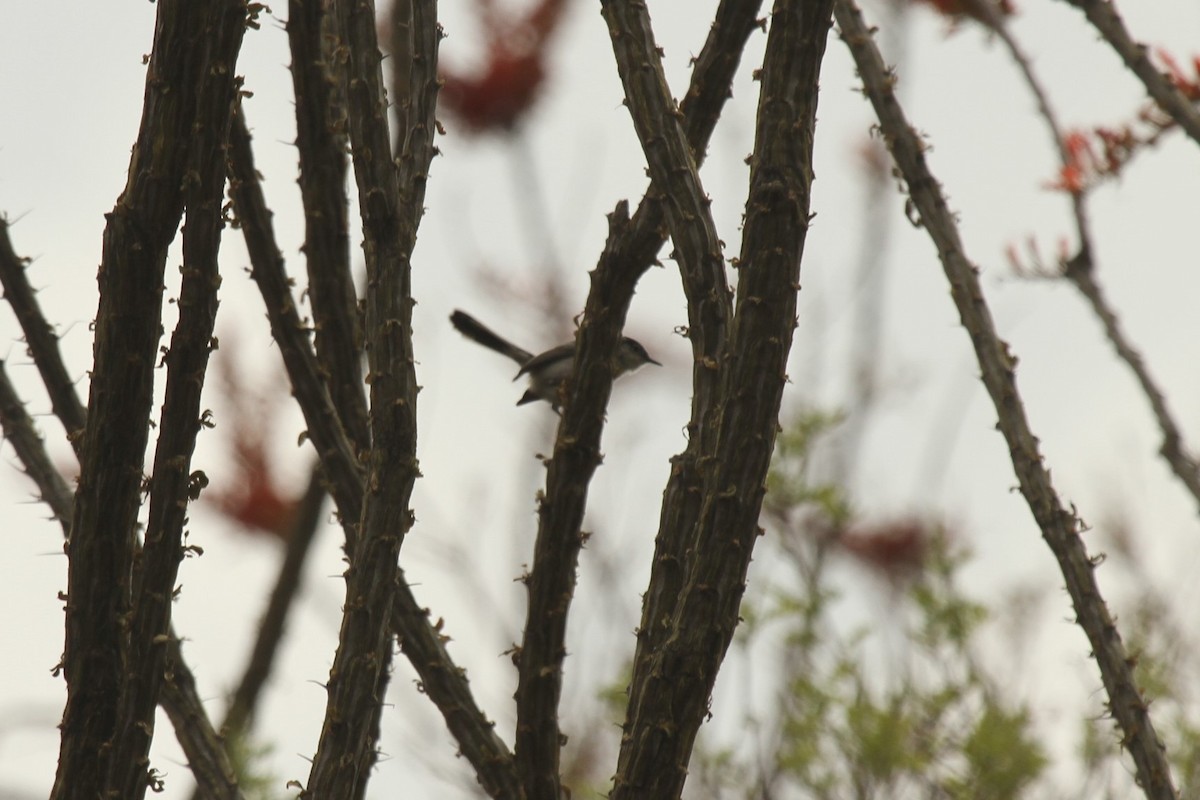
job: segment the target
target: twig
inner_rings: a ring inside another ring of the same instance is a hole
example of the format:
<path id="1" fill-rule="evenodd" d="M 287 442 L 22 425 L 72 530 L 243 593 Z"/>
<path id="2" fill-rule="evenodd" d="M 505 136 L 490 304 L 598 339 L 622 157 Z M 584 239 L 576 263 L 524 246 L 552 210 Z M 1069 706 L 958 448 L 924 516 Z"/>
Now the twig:
<path id="1" fill-rule="evenodd" d="M 1150 799 L 1172 800 L 1176 797 L 1164 751 L 1132 674 L 1132 663 L 1095 582 L 1095 562 L 1088 555 L 1080 534 L 1082 525 L 1072 509 L 1065 508 L 1053 486 L 1028 423 L 1014 377 L 1015 358 L 997 334 L 974 267 L 966 257 L 953 214 L 948 209 L 937 182 L 925 163 L 922 143 L 906 119 L 893 92 L 894 77 L 888 72 L 857 7 L 849 0 L 837 0 L 836 16 L 843 38 L 851 52 L 895 162 L 904 177 L 912 201 L 940 256 L 962 323 L 971 337 L 986 387 L 997 410 L 1000 429 L 1007 442 L 1021 490 L 1046 541 L 1058 561 L 1079 622 L 1091 644 L 1110 702 L 1110 707 L 1123 732 L 1123 744 L 1134 758 L 1139 783 Z"/>
<path id="2" fill-rule="evenodd" d="M 1110 0 L 1065 0 L 1070 4 L 1083 11 L 1087 18 L 1118 54 L 1126 65 L 1142 82 L 1148 94 L 1196 143 L 1200 145 L 1200 114 L 1195 105 L 1152 64 L 1146 53 L 1146 47 L 1134 41 Z"/>
<path id="3" fill-rule="evenodd" d="M 10 223 L 0 216 L 0 284 L 3 288 L 4 298 L 13 309 L 24 334 L 27 346 L 49 395 L 53 412 L 63 425 L 77 457 L 81 450 L 86 415 L 62 359 L 58 346 L 58 338 L 40 308 L 25 269 L 25 260 L 16 256 L 9 234 Z"/>
<path id="4" fill-rule="evenodd" d="M 1084 296 L 1103 325 L 1106 335 L 1120 357 L 1131 369 L 1148 401 L 1163 437 L 1159 452 L 1188 492 L 1200 503 L 1200 463 L 1189 455 L 1183 443 L 1183 436 L 1168 407 L 1165 395 L 1151 376 L 1142 356 L 1125 335 L 1118 319 L 1095 278 L 1091 264 L 1076 256 L 1064 265 L 1063 274 Z"/>
<path id="5" fill-rule="evenodd" d="M 1167 406 L 1165 397 L 1151 376 L 1141 356 L 1124 335 L 1117 317 L 1094 276 L 1095 266 L 1090 228 L 1086 211 L 1086 191 L 1070 192 L 1077 235 L 1080 241 L 1079 251 L 1062 265 L 1062 273 L 1084 296 L 1103 325 L 1107 337 L 1116 350 L 1118 355 L 1132 370 L 1149 402 L 1163 436 L 1160 453 L 1189 492 L 1200 504 L 1200 466 L 1185 450 L 1181 432 Z M 972 0 L 981 19 L 1004 41 L 1036 101 L 1038 109 L 1052 136 L 1063 167 L 1069 166 L 1071 157 L 1065 145 L 1064 134 L 1046 94 L 1033 71 L 1032 65 L 993 8 L 983 0 Z"/>
<path id="6" fill-rule="evenodd" d="M 994 5 L 984 0 L 968 0 L 972 15 L 995 33 L 1008 50 L 1013 61 L 1034 98 L 1038 113 L 1046 125 L 1062 168 L 1072 164 L 1072 156 L 1067 147 L 1065 133 L 1044 87 L 1034 71 L 1031 61 L 1010 32 L 1005 20 Z M 1093 249 L 1091 231 L 1086 202 L 1086 193 L 1073 191 L 1070 195 L 1076 231 L 1079 241 L 1079 257 L 1091 262 Z"/>
<path id="7" fill-rule="evenodd" d="M 698 473 L 703 483 L 703 504 L 689 539 L 692 552 L 685 563 L 686 576 L 667 631 L 658 649 L 635 664 L 631 696 L 612 797 L 616 800 L 644 797 L 679 797 L 697 732 L 708 712 L 708 700 L 735 628 L 747 570 L 757 534 L 765 483 L 776 434 L 795 317 L 800 265 L 808 225 L 818 81 L 831 21 L 832 2 L 777 1 L 773 8 L 762 70 L 758 117 L 739 269 L 737 306 L 721 368 L 716 412 L 705 423 Z"/>
<path id="8" fill-rule="evenodd" d="M 221 727 L 223 735 L 235 738 L 242 737 L 251 725 L 260 694 L 271 672 L 279 644 L 283 637 L 288 613 L 299 590 L 303 569 L 317 533 L 321 529 L 322 509 L 326 496 L 319 469 L 313 469 L 308 487 L 299 504 L 295 520 L 287 539 L 287 548 L 246 667 L 232 699 Z"/>
<path id="9" fill-rule="evenodd" d="M 0 427 L 6 440 L 11 444 L 26 472 L 37 488 L 40 495 L 39 499 L 48 505 L 62 528 L 64 537 L 68 537 L 74 502 L 73 493 L 45 451 L 44 443 L 16 390 L 11 382 L 4 362 L 0 360 Z"/>

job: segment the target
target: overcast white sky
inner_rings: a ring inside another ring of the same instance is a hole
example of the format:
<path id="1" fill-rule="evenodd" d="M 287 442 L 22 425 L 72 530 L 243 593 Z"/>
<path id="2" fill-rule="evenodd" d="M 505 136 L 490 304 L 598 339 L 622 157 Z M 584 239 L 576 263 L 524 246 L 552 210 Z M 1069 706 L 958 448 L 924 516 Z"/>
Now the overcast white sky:
<path id="1" fill-rule="evenodd" d="M 419 523 L 404 548 L 419 598 L 444 618 L 487 709 L 509 731 L 512 669 L 500 654 L 518 634 L 523 606 L 518 576 L 533 537 L 533 492 L 542 475 L 533 453 L 549 451 L 552 415 L 542 408 L 516 408 L 510 365 L 460 339 L 445 321 L 452 308 L 466 308 L 531 350 L 554 342 L 543 318 L 488 289 L 482 270 L 534 288 L 554 269 L 569 294 L 559 324 L 579 312 L 614 201 L 638 198 L 645 184 L 641 155 L 624 109 L 598 4 L 578 3 L 557 42 L 546 96 L 518 142 L 465 137 L 450 118 L 433 171 L 414 274 L 423 468 L 414 503 Z M 1038 187 L 1055 174 L 1054 151 L 1002 49 L 971 27 L 949 36 L 946 21 L 918 9 L 899 72 L 910 117 L 932 143 L 931 161 L 961 219 L 969 254 L 979 264 L 998 324 L 1021 361 L 1017 378 L 1058 487 L 1092 523 L 1122 509 L 1144 537 L 1151 565 L 1186 607 L 1195 607 L 1200 539 L 1194 508 L 1155 456 L 1158 440 L 1144 402 L 1070 287 L 1012 280 L 1003 248 L 1033 235 L 1048 253 L 1069 230 L 1065 200 Z M 17 251 L 35 259 L 30 274 L 84 391 L 103 219 L 120 191 L 138 121 L 156 5 L 9 3 L 0 30 L 0 211 L 9 217 Z M 985 598 L 1024 582 L 1060 584 L 1053 561 L 1013 486 L 1010 466 L 932 248 L 902 217 L 896 200 L 880 351 L 885 393 L 851 486 L 866 517 L 936 510 L 977 552 L 968 572 L 972 589 Z M 665 364 L 618 385 L 593 498 L 595 540 L 582 565 L 580 596 L 585 596 L 614 557 L 626 575 L 627 596 L 605 599 L 619 619 L 601 622 L 593 603 L 581 601 L 568 680 L 611 680 L 617 663 L 587 658 L 612 646 L 630 648 L 669 455 L 682 449 L 689 396 L 687 343 L 671 331 L 687 319 L 673 262 L 643 279 L 629 328 Z M 1170 135 L 1093 201 L 1100 274 L 1193 443 L 1200 440 L 1195 202 L 1200 148 Z M 62 647 L 60 592 L 67 587 L 61 542 L 6 446 L 0 466 L 0 634 L 9 654 L 0 671 L 0 796 L 45 796 L 53 778 L 64 684 L 50 674 Z M 843 46 L 834 39 L 823 74 L 812 228 L 804 261 L 790 405 L 817 402 L 836 408 L 846 400 L 863 201 L 856 155 L 871 120 Z M 239 534 L 205 509 L 195 510 L 191 537 L 206 553 L 183 564 L 176 622 L 215 716 L 239 670 L 276 568 L 277 545 Z M 338 545 L 332 532 L 319 545 L 278 677 L 261 719 L 275 748 L 268 764 L 282 780 L 306 778 L 324 704 L 323 681 L 334 648 L 341 591 Z M 1068 4 L 1025 0 L 1014 25 L 1069 127 L 1129 120 L 1142 100 L 1139 86 Z M 292 141 L 294 133 L 282 3 L 247 37 L 238 69 L 254 96 L 247 109 L 284 253 L 299 276 L 302 230 Z M 703 173 L 722 237 L 736 254 L 755 95 L 749 76 L 765 38 L 757 34 Z M 236 232 L 226 238 L 220 331 L 231 356 L 260 384 L 283 380 Z M 428 742 L 454 752 L 401 669 L 394 681 L 383 763 L 370 794 L 379 798 L 412 784 L 414 751 Z M 1119 4 L 1133 33 L 1187 61 L 1200 51 L 1200 6 L 1190 0 Z M 1057 622 L 1072 616 L 1062 595 L 1055 594 L 1045 681 L 1025 680 L 1023 688 L 1044 699 L 1068 684 L 1064 708 L 1090 697 L 1084 639 Z M 712 0 L 649 3 L 677 95 L 706 33 Z M 10 313 L 0 307 L 0 352 L 37 412 L 47 411 Z M 467 3 L 445 2 L 444 60 L 465 65 L 480 40 Z M 310 454 L 293 446 L 302 423 L 292 412 L 276 422 L 283 471 L 300 481 Z M 164 722 L 154 764 L 168 774 L 166 798 L 185 797 L 190 783 Z M 218 481 L 228 450 L 218 431 L 202 438 L 197 464 Z M 462 763 L 443 758 L 417 774 L 472 782 Z M 53 451 L 68 460 L 59 428 L 44 418 Z M 532 232 L 529 218 L 546 208 L 550 224 Z M 453 547 L 480 559 L 474 568 Z"/>

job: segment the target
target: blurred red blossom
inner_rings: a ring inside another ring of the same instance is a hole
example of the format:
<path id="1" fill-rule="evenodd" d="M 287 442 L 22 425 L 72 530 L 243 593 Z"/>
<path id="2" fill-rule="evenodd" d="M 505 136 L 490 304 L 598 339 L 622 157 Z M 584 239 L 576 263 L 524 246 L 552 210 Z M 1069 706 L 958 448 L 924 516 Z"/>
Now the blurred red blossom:
<path id="1" fill-rule="evenodd" d="M 241 436 L 234 442 L 235 472 L 241 479 L 223 488 L 204 496 L 224 514 L 252 532 L 263 533 L 285 540 L 290 536 L 295 516 L 298 498 L 286 495 L 277 486 L 266 454 L 265 443 L 261 437 L 255 435 L 249 438 Z"/>
<path id="2" fill-rule="evenodd" d="M 912 2 L 928 6 L 955 22 L 968 18 L 978 21 L 989 27 L 993 27 L 997 21 L 1015 14 L 1016 10 L 1011 0 L 912 0 Z"/>
<path id="3" fill-rule="evenodd" d="M 273 437 L 273 423 L 279 408 L 287 402 L 287 384 L 285 379 L 275 384 L 279 388 L 265 396 L 253 396 L 246 386 L 246 379 L 232 364 L 231 359 L 223 358 L 216 361 L 225 402 L 230 406 L 227 415 L 233 422 L 227 429 L 232 440 L 233 464 L 228 476 L 204 494 L 202 499 L 250 532 L 262 533 L 285 540 L 291 535 L 300 493 L 292 494 L 281 488 L 277 472 L 268 453 L 268 446 Z"/>
<path id="4" fill-rule="evenodd" d="M 1057 240 L 1055 260 L 1053 267 L 1043 258 L 1038 241 L 1034 236 L 1028 236 L 1025 242 L 1025 254 L 1023 258 L 1016 245 L 1010 242 L 1005 249 L 1006 257 L 1015 275 L 1028 278 L 1052 278 L 1061 277 L 1063 268 L 1071 258 L 1071 250 L 1068 239 L 1061 237 Z"/>
<path id="5" fill-rule="evenodd" d="M 924 569 L 929 555 L 931 540 L 937 533 L 933 527 L 921 521 L 910 519 L 900 519 L 881 523 L 851 526 L 841 531 L 832 541 L 835 545 L 857 561 L 891 582 L 897 583 L 917 577 Z"/>
<path id="6" fill-rule="evenodd" d="M 499 10 L 493 0 L 474 0 L 480 22 L 487 32 L 486 57 L 482 68 L 477 74 L 463 75 L 443 66 L 441 72 L 442 86 L 439 99 L 441 106 L 462 121 L 468 130 L 479 132 L 511 129 L 533 105 L 546 78 L 545 60 L 550 38 L 558 28 L 566 5 L 565 0 L 540 0 L 522 16 L 516 18 L 509 12 Z"/>

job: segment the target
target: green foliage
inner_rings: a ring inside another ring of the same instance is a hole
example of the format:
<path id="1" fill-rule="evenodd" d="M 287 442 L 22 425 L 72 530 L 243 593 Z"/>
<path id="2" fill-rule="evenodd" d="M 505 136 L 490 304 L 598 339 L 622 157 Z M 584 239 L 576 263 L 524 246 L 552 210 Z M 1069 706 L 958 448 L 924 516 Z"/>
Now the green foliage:
<path id="1" fill-rule="evenodd" d="M 852 508 L 839 487 L 809 481 L 813 443 L 838 420 L 834 415 L 811 413 L 782 435 L 771 479 L 768 512 L 777 529 L 765 544 L 794 562 L 796 582 L 777 582 L 746 598 L 738 644 L 742 649 L 772 647 L 781 675 L 773 720 L 749 720 L 748 727 L 777 730 L 770 753 L 748 754 L 740 750 L 701 751 L 695 771 L 706 797 L 785 797 L 858 800 L 938 797 L 957 800 L 1016 800 L 1031 796 L 1047 765 L 1044 745 L 1034 732 L 1029 710 L 1006 694 L 974 653 L 988 610 L 958 590 L 955 580 L 968 555 L 935 526 L 922 526 L 928 534 L 920 571 L 886 587 L 894 593 L 880 630 L 840 630 L 839 621 L 845 602 L 830 580 L 826 564 L 839 532 L 853 522 Z M 899 648 L 880 662 L 880 642 Z M 737 776 L 736 781 L 706 779 L 713 775 Z"/>
<path id="2" fill-rule="evenodd" d="M 242 736 L 236 736 L 227 740 L 227 749 L 243 795 L 248 800 L 275 800 L 288 796 L 279 791 L 285 783 L 276 776 L 263 772 L 262 764 L 273 751 L 272 745 L 259 743 Z"/>
<path id="3" fill-rule="evenodd" d="M 876 671 L 869 668 L 864 631 L 846 641 L 839 640 L 831 616 L 826 612 L 793 641 L 809 643 L 804 668 L 790 675 L 781 699 L 784 716 L 776 763 L 778 784 L 800 791 L 798 796 L 818 798 L 864 798 L 939 797 L 981 800 L 1024 797 L 1046 767 L 1043 743 L 1034 735 L 1028 710 L 1005 699 L 971 653 L 973 640 L 986 616 L 985 609 L 961 596 L 951 580 L 961 558 L 950 556 L 943 541 L 933 548 L 933 568 L 911 588 L 896 611 L 897 623 L 904 610 L 916 611 L 915 620 L 903 631 L 909 667 L 895 670 L 887 680 L 872 679 Z"/>
<path id="4" fill-rule="evenodd" d="M 970 553 L 937 525 L 910 521 L 861 524 L 843 487 L 814 477 L 814 450 L 840 419 L 836 414 L 809 411 L 780 436 L 763 514 L 767 534 L 756 560 L 770 565 L 770 581 L 751 581 L 735 645 L 751 668 L 755 686 L 771 680 L 772 701 L 746 712 L 743 740 L 707 751 L 702 740 L 692 764 L 694 797 L 819 800 L 1117 800 L 1140 796 L 1095 672 L 1080 673 L 1096 703 L 1083 725 L 1076 760 L 1058 748 L 1058 777 L 1069 776 L 1063 789 L 1050 776 L 1049 746 L 1035 727 L 1034 716 L 1008 676 L 1017 665 L 980 657 L 985 639 L 1000 656 L 1019 651 L 1040 617 L 1061 626 L 1061 618 L 1040 608 L 1047 594 L 1014 595 L 991 609 L 960 589 L 960 576 Z M 1139 563 L 1139 550 L 1115 543 L 1133 599 L 1121 612 L 1121 629 L 1183 797 L 1200 797 L 1200 703 L 1195 691 L 1200 646 L 1174 610 L 1179 604 Z M 856 608 L 861 612 L 863 585 L 829 569 L 839 556 L 855 559 L 882 580 L 868 581 L 870 595 L 884 592 L 887 602 L 872 614 L 870 627 L 846 622 Z M 885 549 L 907 540 L 873 536 L 918 531 L 921 547 L 903 554 Z"/>
<path id="5" fill-rule="evenodd" d="M 777 438 L 775 457 L 767 482 L 766 514 L 784 515 L 801 508 L 814 507 L 834 524 L 840 524 L 850 519 L 852 513 L 841 487 L 827 482 L 814 482 L 810 479 L 811 465 L 810 461 L 816 441 L 841 421 L 842 415 L 813 410 L 801 413 Z"/>

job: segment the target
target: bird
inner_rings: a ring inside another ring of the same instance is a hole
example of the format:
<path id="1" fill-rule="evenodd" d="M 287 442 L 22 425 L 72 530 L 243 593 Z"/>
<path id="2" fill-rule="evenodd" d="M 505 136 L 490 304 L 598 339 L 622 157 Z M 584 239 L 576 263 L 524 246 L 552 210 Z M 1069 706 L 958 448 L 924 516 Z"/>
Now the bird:
<path id="1" fill-rule="evenodd" d="M 530 386 L 516 404 L 522 405 L 542 400 L 548 402 L 555 411 L 559 411 L 560 398 L 559 391 L 564 380 L 570 375 L 574 365 L 575 342 L 559 345 L 536 355 L 504 339 L 466 312 L 455 310 L 450 317 L 451 324 L 465 337 L 516 362 L 520 367 L 513 381 L 527 374 Z M 616 355 L 614 367 L 614 378 L 636 370 L 646 364 L 663 365 L 648 354 L 644 346 L 632 338 L 623 337 Z"/>

